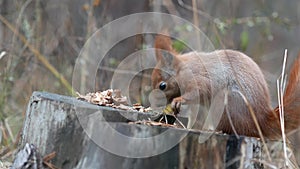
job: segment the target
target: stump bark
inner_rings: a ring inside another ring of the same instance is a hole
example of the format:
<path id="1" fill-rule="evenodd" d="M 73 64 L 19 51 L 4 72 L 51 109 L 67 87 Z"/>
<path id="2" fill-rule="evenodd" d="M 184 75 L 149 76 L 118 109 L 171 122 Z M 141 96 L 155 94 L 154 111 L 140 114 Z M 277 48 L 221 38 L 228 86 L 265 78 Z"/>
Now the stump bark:
<path id="1" fill-rule="evenodd" d="M 51 161 L 57 167 L 65 169 L 78 168 L 78 169 L 87 168 L 95 169 L 99 168 L 111 169 L 122 168 L 126 169 L 131 168 L 142 169 L 165 168 L 183 169 L 204 168 L 264 168 L 266 164 L 259 161 L 268 161 L 262 144 L 259 139 L 246 137 L 237 137 L 228 135 L 197 131 L 189 131 L 184 129 L 142 125 L 134 124 L 128 124 L 129 121 L 146 120 L 155 118 L 151 114 L 147 113 L 132 112 L 94 105 L 71 97 L 43 92 L 34 92 L 29 102 L 23 128 L 20 147 L 23 147 L 27 143 L 34 144 L 37 148 L 40 154 L 44 156 L 55 151 L 57 156 Z M 272 160 L 282 162 L 282 157 L 272 153 Z M 141 138 L 145 144 L 140 143 Z M 178 140 L 178 142 L 172 140 Z"/>

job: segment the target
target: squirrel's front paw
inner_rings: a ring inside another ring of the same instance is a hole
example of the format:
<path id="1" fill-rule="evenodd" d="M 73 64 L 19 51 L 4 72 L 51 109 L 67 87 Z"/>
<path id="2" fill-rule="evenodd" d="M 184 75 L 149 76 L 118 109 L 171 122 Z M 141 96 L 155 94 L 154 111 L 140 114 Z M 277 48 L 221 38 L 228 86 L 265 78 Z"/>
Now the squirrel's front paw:
<path id="1" fill-rule="evenodd" d="M 178 98 L 174 98 L 172 101 L 171 106 L 173 110 L 175 115 L 179 114 L 180 110 L 181 104 L 185 102 L 185 100 L 181 97 L 176 97 Z"/>

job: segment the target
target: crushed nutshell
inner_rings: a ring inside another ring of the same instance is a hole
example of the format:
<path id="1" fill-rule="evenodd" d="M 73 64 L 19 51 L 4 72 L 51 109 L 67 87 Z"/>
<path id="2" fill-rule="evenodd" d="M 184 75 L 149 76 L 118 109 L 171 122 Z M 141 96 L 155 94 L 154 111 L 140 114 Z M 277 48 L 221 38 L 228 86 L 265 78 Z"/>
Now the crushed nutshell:
<path id="1" fill-rule="evenodd" d="M 152 112 L 152 109 L 149 107 L 147 108 L 143 107 L 141 104 L 137 103 L 132 105 L 134 106 L 129 106 L 128 103 L 127 97 L 121 95 L 121 91 L 117 89 L 113 90 L 114 89 L 109 89 L 101 92 L 89 93 L 85 95 L 81 95 L 81 94 L 77 92 L 76 94 L 78 95 L 77 99 L 86 101 L 93 104 L 115 108 L 123 110 L 137 111 L 142 112 Z"/>

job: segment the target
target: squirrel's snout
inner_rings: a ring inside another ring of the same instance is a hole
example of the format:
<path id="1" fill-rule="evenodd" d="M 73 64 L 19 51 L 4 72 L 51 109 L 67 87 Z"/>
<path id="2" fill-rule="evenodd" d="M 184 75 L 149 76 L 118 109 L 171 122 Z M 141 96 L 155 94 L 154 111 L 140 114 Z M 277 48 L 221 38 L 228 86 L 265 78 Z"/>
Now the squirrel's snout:
<path id="1" fill-rule="evenodd" d="M 149 95 L 149 100 L 150 104 L 153 109 L 157 109 L 164 108 L 168 103 L 167 97 L 166 97 L 165 93 L 158 89 L 155 89 L 151 91 Z"/>

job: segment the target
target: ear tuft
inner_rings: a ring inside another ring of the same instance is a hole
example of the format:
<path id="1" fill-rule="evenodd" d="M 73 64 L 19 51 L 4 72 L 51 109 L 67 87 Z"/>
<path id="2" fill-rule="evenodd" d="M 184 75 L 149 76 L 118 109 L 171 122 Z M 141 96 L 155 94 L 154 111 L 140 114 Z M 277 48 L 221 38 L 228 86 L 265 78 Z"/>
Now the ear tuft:
<path id="1" fill-rule="evenodd" d="M 156 58 L 158 62 L 160 61 L 165 64 L 172 64 L 172 63 L 174 59 L 174 55 L 176 55 L 176 53 L 174 49 L 172 47 L 172 41 L 170 37 L 168 35 L 167 37 L 168 33 L 167 31 L 163 31 L 162 34 L 158 34 L 155 38 L 155 45 L 154 43 Z"/>
<path id="2" fill-rule="evenodd" d="M 172 41 L 170 37 L 162 34 L 158 34 L 155 38 L 155 42 L 154 47 L 157 49 L 162 49 L 168 51 L 173 51 L 172 45 Z"/>

